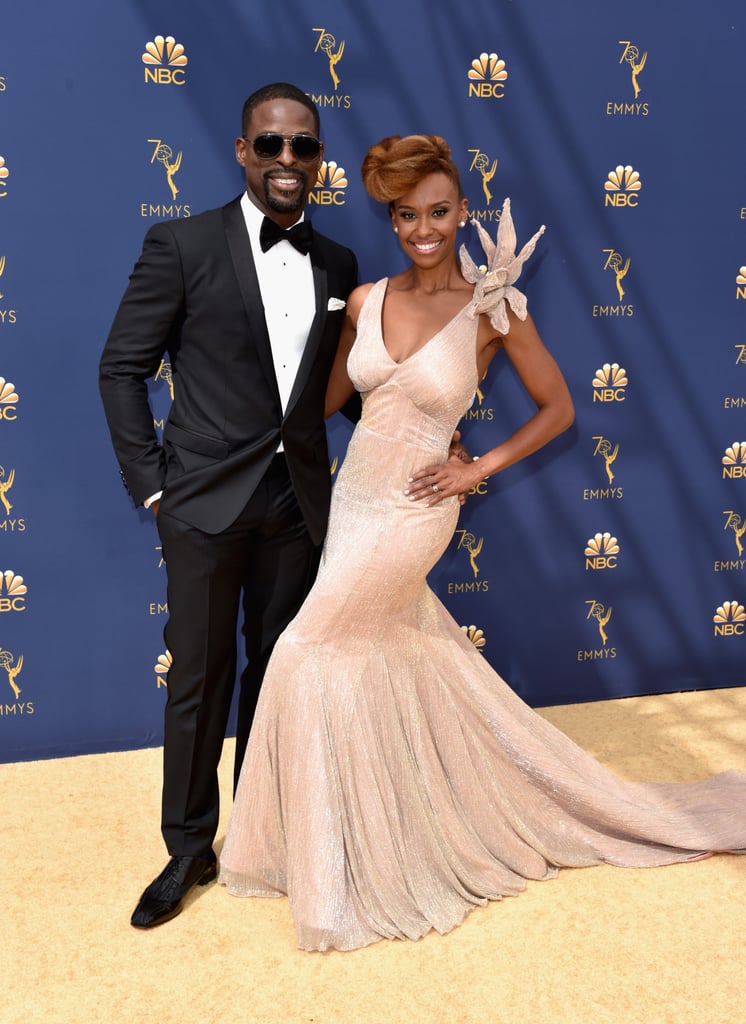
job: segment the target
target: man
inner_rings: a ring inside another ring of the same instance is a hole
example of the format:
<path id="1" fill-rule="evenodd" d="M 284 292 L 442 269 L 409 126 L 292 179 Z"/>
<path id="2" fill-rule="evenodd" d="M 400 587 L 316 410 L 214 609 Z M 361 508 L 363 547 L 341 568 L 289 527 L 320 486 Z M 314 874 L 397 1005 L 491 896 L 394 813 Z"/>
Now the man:
<path id="1" fill-rule="evenodd" d="M 301 89 L 277 82 L 253 93 L 244 103 L 241 135 L 235 142 L 236 157 L 246 174 L 246 193 L 225 206 L 188 219 L 156 224 L 150 229 L 107 340 L 100 364 L 101 394 L 121 472 L 134 501 L 154 509 L 168 576 L 166 644 L 172 656 L 165 713 L 162 832 L 171 860 L 141 897 L 130 922 L 139 929 L 156 926 L 179 914 L 187 891 L 216 877 L 216 860 L 212 845 L 218 822 L 219 797 L 217 771 L 235 682 L 237 621 L 241 605 L 248 666 L 240 681 L 235 773 L 238 777 L 264 669 L 275 640 L 298 609 L 313 580 L 326 527 L 331 485 L 323 415 L 325 391 L 348 296 L 357 281 L 354 253 L 311 230 L 302 215 L 323 156 L 317 108 Z M 172 368 L 174 401 L 159 445 L 145 387 L 167 351 Z"/>

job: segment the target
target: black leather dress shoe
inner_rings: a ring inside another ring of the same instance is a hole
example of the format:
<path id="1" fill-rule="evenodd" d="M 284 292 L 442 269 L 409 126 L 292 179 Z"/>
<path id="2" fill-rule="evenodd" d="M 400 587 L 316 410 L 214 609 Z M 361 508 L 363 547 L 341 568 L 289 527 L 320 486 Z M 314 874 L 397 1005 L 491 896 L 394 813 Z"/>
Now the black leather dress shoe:
<path id="1" fill-rule="evenodd" d="M 211 852 L 210 857 L 173 856 L 161 874 L 144 890 L 130 921 L 133 927 L 145 929 L 162 924 L 181 913 L 184 898 L 195 885 L 205 885 L 214 879 L 217 873 L 215 854 Z"/>

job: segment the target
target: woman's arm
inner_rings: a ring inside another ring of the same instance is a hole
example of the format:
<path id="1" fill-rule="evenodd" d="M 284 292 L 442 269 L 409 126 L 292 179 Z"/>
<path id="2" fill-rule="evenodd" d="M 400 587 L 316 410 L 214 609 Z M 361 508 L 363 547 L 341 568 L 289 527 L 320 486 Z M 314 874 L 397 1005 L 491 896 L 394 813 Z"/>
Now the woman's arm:
<path id="1" fill-rule="evenodd" d="M 502 347 L 516 370 L 526 390 L 537 406 L 537 412 L 507 439 L 479 456 L 469 465 L 452 458 L 439 465 L 433 465 L 414 475 L 406 492 L 412 501 L 426 499 L 428 504 L 434 504 L 443 498 L 466 492 L 486 478 L 510 466 L 541 448 L 569 427 L 574 420 L 574 407 L 566 382 L 558 365 L 545 346 L 530 315 L 522 322 L 509 310 L 510 330 L 504 337 L 496 337 L 486 316 L 481 317 L 477 346 L 477 361 L 480 380 L 497 351 Z"/>
<path id="2" fill-rule="evenodd" d="M 347 361 L 356 337 L 358 316 L 363 302 L 373 284 L 366 284 L 354 289 L 347 301 L 344 324 L 341 330 L 338 346 L 328 383 L 325 402 L 325 419 L 340 410 L 348 401 L 353 394 L 354 387 L 347 374 Z"/>

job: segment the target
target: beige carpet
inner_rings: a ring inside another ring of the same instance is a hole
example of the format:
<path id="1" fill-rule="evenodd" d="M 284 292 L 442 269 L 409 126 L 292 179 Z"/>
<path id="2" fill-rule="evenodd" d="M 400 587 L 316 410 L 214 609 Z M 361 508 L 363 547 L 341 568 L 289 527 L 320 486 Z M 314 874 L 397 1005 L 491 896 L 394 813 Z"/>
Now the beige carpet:
<path id="1" fill-rule="evenodd" d="M 508 1024 L 742 1024 L 746 1018 L 746 857 L 719 856 L 693 864 L 643 871 L 603 867 L 561 872 L 557 880 L 531 884 L 521 896 L 474 911 L 463 925 L 446 937 L 431 935 L 418 943 L 384 942 L 357 952 L 320 954 L 296 951 L 287 900 L 238 900 L 213 884 L 193 896 L 182 915 L 153 932 L 136 932 L 127 921 L 139 893 L 167 859 L 158 833 L 160 750 L 145 751 L 0 766 L 0 811 L 2 815 L 2 945 L 0 949 L 0 1023 L 5 1024 L 287 1024 Z M 731 766 L 746 770 L 746 689 L 649 697 L 546 709 L 542 713 L 617 772 L 628 778 L 691 780 Z M 229 743 L 223 765 L 224 835 L 232 747 Z"/>

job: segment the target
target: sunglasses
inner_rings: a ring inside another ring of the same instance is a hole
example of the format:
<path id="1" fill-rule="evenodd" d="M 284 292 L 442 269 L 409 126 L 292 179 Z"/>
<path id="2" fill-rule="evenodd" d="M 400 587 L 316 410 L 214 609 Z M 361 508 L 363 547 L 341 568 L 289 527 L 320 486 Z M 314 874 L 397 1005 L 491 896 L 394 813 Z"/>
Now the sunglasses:
<path id="1" fill-rule="evenodd" d="M 242 137 L 247 143 L 251 144 L 257 157 L 263 160 L 269 160 L 278 157 L 283 150 L 285 142 L 289 143 L 292 153 L 300 160 L 306 162 L 316 159 L 321 151 L 321 142 L 316 138 L 310 135 L 296 134 L 285 136 L 278 133 L 264 133 L 251 140 L 244 136 Z"/>

